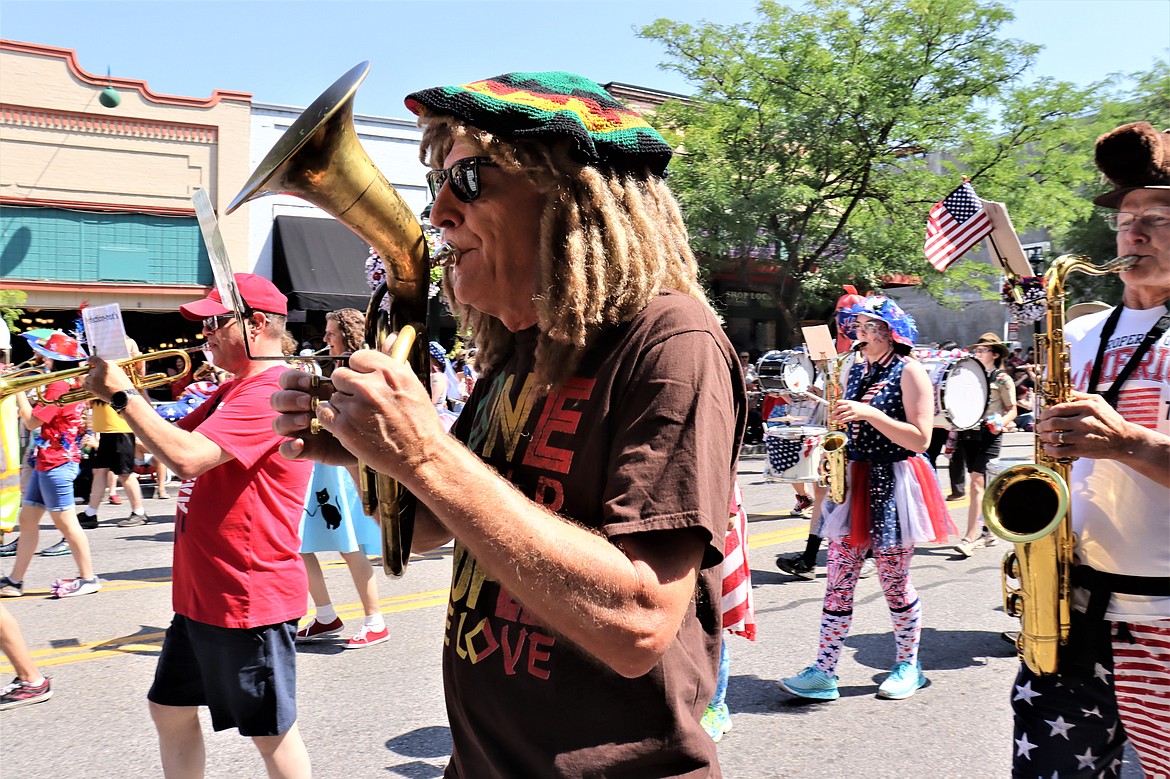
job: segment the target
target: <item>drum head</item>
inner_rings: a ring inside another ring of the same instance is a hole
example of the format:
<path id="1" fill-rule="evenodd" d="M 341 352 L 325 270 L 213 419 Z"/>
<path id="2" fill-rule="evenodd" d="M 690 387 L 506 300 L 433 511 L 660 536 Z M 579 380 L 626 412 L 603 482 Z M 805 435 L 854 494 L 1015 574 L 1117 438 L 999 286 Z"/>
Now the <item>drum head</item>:
<path id="1" fill-rule="evenodd" d="M 977 427 L 985 416 L 989 400 L 989 386 L 986 374 L 981 364 L 973 357 L 962 357 L 951 362 L 944 370 L 942 379 L 939 386 L 939 399 L 945 416 L 957 430 L 966 430 Z"/>
<path id="2" fill-rule="evenodd" d="M 785 389 L 797 392 L 807 392 L 815 379 L 815 370 L 811 359 L 805 354 L 801 352 L 787 352 L 780 373 Z"/>

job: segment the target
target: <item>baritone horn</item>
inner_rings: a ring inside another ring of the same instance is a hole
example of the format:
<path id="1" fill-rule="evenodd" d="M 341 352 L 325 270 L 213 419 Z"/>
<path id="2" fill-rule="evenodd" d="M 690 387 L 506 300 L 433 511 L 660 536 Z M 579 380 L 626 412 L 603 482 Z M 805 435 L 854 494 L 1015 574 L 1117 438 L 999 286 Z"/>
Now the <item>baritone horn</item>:
<path id="1" fill-rule="evenodd" d="M 185 377 L 191 371 L 191 360 L 186 350 L 171 349 L 152 352 L 114 362 L 125 371 L 136 389 L 143 390 L 164 386 Z M 17 393 L 36 391 L 40 402 L 56 405 L 64 405 L 92 400 L 96 397 L 92 392 L 80 388 L 70 390 L 51 401 L 45 401 L 42 389 L 55 382 L 83 377 L 92 369 L 87 365 L 48 373 L 30 373 L 30 369 L 23 369 L 0 376 L 0 400 Z M 177 357 L 183 361 L 183 369 L 174 376 L 162 372 L 140 375 L 137 369 L 151 361 Z"/>
<path id="2" fill-rule="evenodd" d="M 226 210 L 230 214 L 244 203 L 267 194 L 290 194 L 305 200 L 330 214 L 378 251 L 386 267 L 386 279 L 375 290 L 366 309 L 366 346 L 379 349 L 397 332 L 391 356 L 410 365 L 425 387 L 429 379 L 425 327 L 429 270 L 427 248 L 421 226 L 405 202 L 369 158 L 359 141 L 353 123 L 353 97 L 369 70 L 369 62 L 362 62 L 343 75 L 304 111 L 270 151 Z M 395 481 L 359 463 L 362 498 L 367 514 L 381 516 L 383 568 L 388 575 L 398 577 L 404 573 L 411 550 L 416 498 Z M 320 393 L 327 396 L 332 386 L 322 379 Z M 382 307 L 383 300 L 389 301 L 388 310 Z"/>

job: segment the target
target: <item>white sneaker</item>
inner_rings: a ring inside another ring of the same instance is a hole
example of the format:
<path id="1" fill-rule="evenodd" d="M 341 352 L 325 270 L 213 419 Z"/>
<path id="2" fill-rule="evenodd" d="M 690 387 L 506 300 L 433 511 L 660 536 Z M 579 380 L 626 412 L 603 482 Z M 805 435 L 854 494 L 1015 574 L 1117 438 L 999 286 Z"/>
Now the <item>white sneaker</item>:
<path id="1" fill-rule="evenodd" d="M 864 561 L 859 573 L 859 578 L 864 579 L 872 576 L 877 572 L 876 561 L 872 558 L 866 558 Z"/>
<path id="2" fill-rule="evenodd" d="M 965 558 L 971 557 L 976 546 L 977 541 L 969 541 L 961 539 L 959 543 L 954 546 L 953 549 L 956 553 Z"/>

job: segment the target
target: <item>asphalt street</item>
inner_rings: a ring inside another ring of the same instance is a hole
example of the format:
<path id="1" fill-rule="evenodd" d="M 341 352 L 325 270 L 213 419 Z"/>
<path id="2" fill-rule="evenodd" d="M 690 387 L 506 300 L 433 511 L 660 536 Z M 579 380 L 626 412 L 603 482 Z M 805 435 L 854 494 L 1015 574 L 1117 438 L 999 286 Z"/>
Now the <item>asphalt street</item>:
<path id="1" fill-rule="evenodd" d="M 854 624 L 839 665 L 842 699 L 831 703 L 800 704 L 776 684 L 814 661 L 824 580 L 798 580 L 775 569 L 775 555 L 803 548 L 807 520 L 790 516 L 792 487 L 763 481 L 763 457 L 747 455 L 742 459 L 740 477 L 750 518 L 750 556 L 759 636 L 756 642 L 730 637 L 731 675 L 728 697 L 734 726 L 718 746 L 726 777 L 1007 777 L 1013 748 L 1009 698 L 1018 661 L 1000 633 L 1018 624 L 1002 612 L 999 566 L 1003 544 L 963 559 L 946 546 L 919 548 L 911 572 L 925 608 L 921 658 L 929 684 L 910 699 L 888 702 L 874 696 L 894 658 L 890 618 L 876 577 L 859 582 Z M 46 590 L 53 578 L 76 575 L 72 557 L 34 558 L 23 598 L 4 601 L 20 622 L 37 663 L 53 680 L 54 697 L 45 703 L 0 713 L 0 777 L 7 779 L 145 777 L 162 775 L 155 736 L 145 699 L 170 611 L 170 577 L 173 501 L 147 500 L 151 525 L 118 529 L 129 507 L 103 505 L 101 527 L 88 533 L 103 588 L 98 594 L 67 600 L 48 599 Z M 451 748 L 442 693 L 440 656 L 450 562 L 448 550 L 414 558 L 403 579 L 379 578 L 381 602 L 393 639 L 377 646 L 347 652 L 340 641 L 305 645 L 298 654 L 298 719 L 318 777 L 398 777 L 424 779 L 440 777 Z M 212 734 L 204 712 L 208 778 L 264 777 L 262 762 L 249 741 L 232 731 Z M 341 557 L 323 555 L 327 581 L 349 636 L 361 623 L 361 608 Z M 957 527 L 965 526 L 966 501 L 949 504 Z M 38 549 L 58 540 L 46 517 Z M 1131 756 L 1122 776 L 1141 776 Z M 0 573 L 9 571 L 12 558 L 3 558 Z M 0 673 L 9 679 L 11 665 L 3 664 Z"/>

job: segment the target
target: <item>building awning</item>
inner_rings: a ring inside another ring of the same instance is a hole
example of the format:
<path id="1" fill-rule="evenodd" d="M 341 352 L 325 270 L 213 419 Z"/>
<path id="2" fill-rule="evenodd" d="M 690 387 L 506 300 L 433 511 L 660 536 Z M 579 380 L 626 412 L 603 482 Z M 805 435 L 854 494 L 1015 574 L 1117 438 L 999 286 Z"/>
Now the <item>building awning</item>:
<path id="1" fill-rule="evenodd" d="M 344 225 L 333 219 L 284 216 L 277 216 L 275 220 L 273 251 L 273 283 L 288 296 L 290 310 L 332 311 L 343 308 L 354 308 L 364 311 L 371 295 L 364 270 L 369 248 L 367 244 Z"/>

